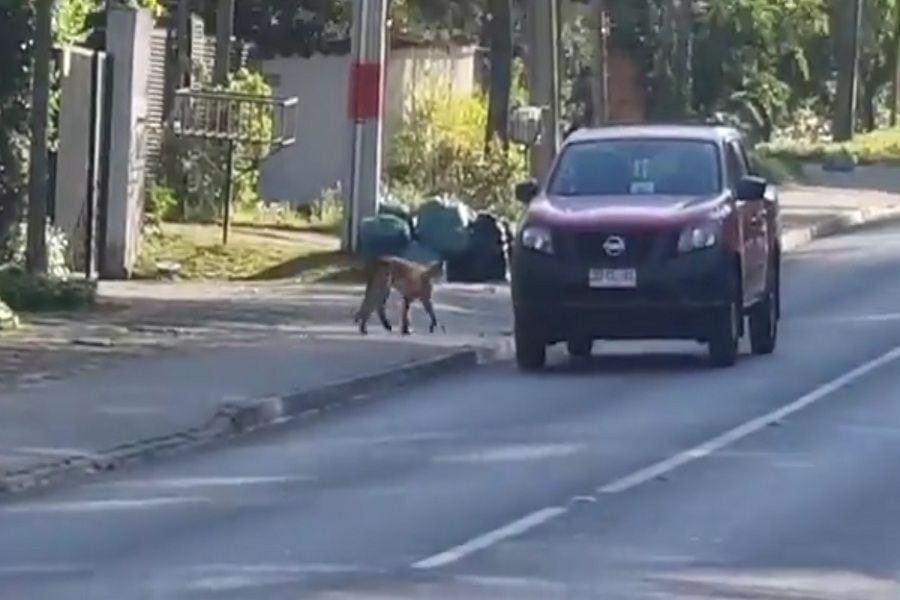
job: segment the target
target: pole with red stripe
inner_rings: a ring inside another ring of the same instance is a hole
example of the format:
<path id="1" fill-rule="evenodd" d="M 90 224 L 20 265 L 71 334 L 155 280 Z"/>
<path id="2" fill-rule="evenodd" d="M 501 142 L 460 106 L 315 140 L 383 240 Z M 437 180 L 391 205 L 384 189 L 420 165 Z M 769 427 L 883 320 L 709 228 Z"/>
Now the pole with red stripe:
<path id="1" fill-rule="evenodd" d="M 381 191 L 385 66 L 386 48 L 387 0 L 354 0 L 349 91 L 349 117 L 351 134 L 349 192 L 346 205 L 346 236 L 344 242 L 345 249 L 354 252 L 358 250 L 359 224 L 364 218 L 376 215 Z"/>

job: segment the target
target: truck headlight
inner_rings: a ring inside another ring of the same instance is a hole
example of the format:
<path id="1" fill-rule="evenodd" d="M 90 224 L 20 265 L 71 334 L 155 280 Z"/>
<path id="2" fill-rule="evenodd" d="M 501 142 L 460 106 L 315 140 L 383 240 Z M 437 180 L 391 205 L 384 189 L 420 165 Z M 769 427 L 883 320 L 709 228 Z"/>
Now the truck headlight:
<path id="1" fill-rule="evenodd" d="M 714 246 L 718 243 L 721 231 L 721 221 L 711 221 L 706 223 L 696 225 L 692 225 L 686 228 L 681 232 L 678 243 L 678 252 L 683 253 L 710 248 Z"/>
<path id="2" fill-rule="evenodd" d="M 523 247 L 539 252 L 547 254 L 553 254 L 552 236 L 550 230 L 541 226 L 528 226 L 522 231 L 521 240 Z"/>

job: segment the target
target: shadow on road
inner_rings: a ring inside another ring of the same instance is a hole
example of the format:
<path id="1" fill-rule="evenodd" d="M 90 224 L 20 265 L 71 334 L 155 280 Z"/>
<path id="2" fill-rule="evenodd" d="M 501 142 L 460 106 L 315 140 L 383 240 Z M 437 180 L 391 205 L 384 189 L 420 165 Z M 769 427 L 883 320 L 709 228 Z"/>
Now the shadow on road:
<path id="1" fill-rule="evenodd" d="M 704 354 L 683 352 L 620 353 L 606 354 L 596 349 L 591 357 L 584 359 L 575 359 L 564 356 L 547 367 L 546 373 L 552 375 L 587 375 L 629 373 L 667 373 L 710 369 L 708 360 Z"/>

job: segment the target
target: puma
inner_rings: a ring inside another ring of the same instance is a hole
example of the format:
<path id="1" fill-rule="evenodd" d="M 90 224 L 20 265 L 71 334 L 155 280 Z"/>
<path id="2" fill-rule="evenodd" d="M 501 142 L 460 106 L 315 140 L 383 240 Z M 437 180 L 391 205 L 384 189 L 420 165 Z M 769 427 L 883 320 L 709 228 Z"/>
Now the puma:
<path id="1" fill-rule="evenodd" d="M 392 326 L 386 315 L 385 306 L 392 289 L 397 290 L 402 296 L 402 335 L 410 335 L 409 309 L 414 301 L 420 301 L 430 319 L 429 332 L 433 333 L 439 324 L 432 304 L 433 280 L 442 272 L 442 262 L 437 262 L 425 265 L 394 257 L 382 257 L 368 261 L 365 266 L 366 286 L 362 303 L 354 318 L 361 334 L 367 334 L 367 325 L 372 312 L 376 312 L 381 323 L 387 331 L 392 331 Z"/>

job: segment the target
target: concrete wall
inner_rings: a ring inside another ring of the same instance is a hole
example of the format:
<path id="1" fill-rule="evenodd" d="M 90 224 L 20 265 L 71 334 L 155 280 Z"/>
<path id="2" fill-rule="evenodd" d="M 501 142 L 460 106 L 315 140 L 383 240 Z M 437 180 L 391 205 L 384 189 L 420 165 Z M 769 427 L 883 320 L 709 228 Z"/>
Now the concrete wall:
<path id="1" fill-rule="evenodd" d="M 317 56 L 308 59 L 296 57 L 281 58 L 265 61 L 262 68 L 269 77 L 276 95 L 299 97 L 297 143 L 266 159 L 262 171 L 261 195 L 266 199 L 302 204 L 318 199 L 322 191 L 344 181 L 349 169 L 347 163 L 350 126 L 348 119 L 348 96 L 350 56 Z M 448 82 L 448 93 L 472 93 L 476 87 L 476 49 L 452 47 L 448 49 L 432 48 L 413 48 L 393 50 L 389 57 L 386 75 L 385 114 L 385 152 L 393 134 L 401 124 L 410 89 L 434 76 Z"/>
<path id="2" fill-rule="evenodd" d="M 74 47 L 64 49 L 63 69 L 60 84 L 61 91 L 56 186 L 54 197 L 54 224 L 65 233 L 69 242 L 69 259 L 71 267 L 83 268 L 86 227 L 88 215 L 88 201 L 91 125 L 93 70 L 93 51 Z"/>
<path id="3" fill-rule="evenodd" d="M 147 90 L 150 67 L 151 36 L 153 21 L 150 11 L 111 6 L 108 12 L 107 31 L 116 32 L 107 36 L 107 50 L 113 61 L 108 192 L 108 203 L 106 214 L 106 236 L 101 263 L 102 276 L 106 278 L 124 278 L 129 276 L 139 249 L 144 197 L 144 168 L 145 150 L 144 133 L 148 113 Z"/>

